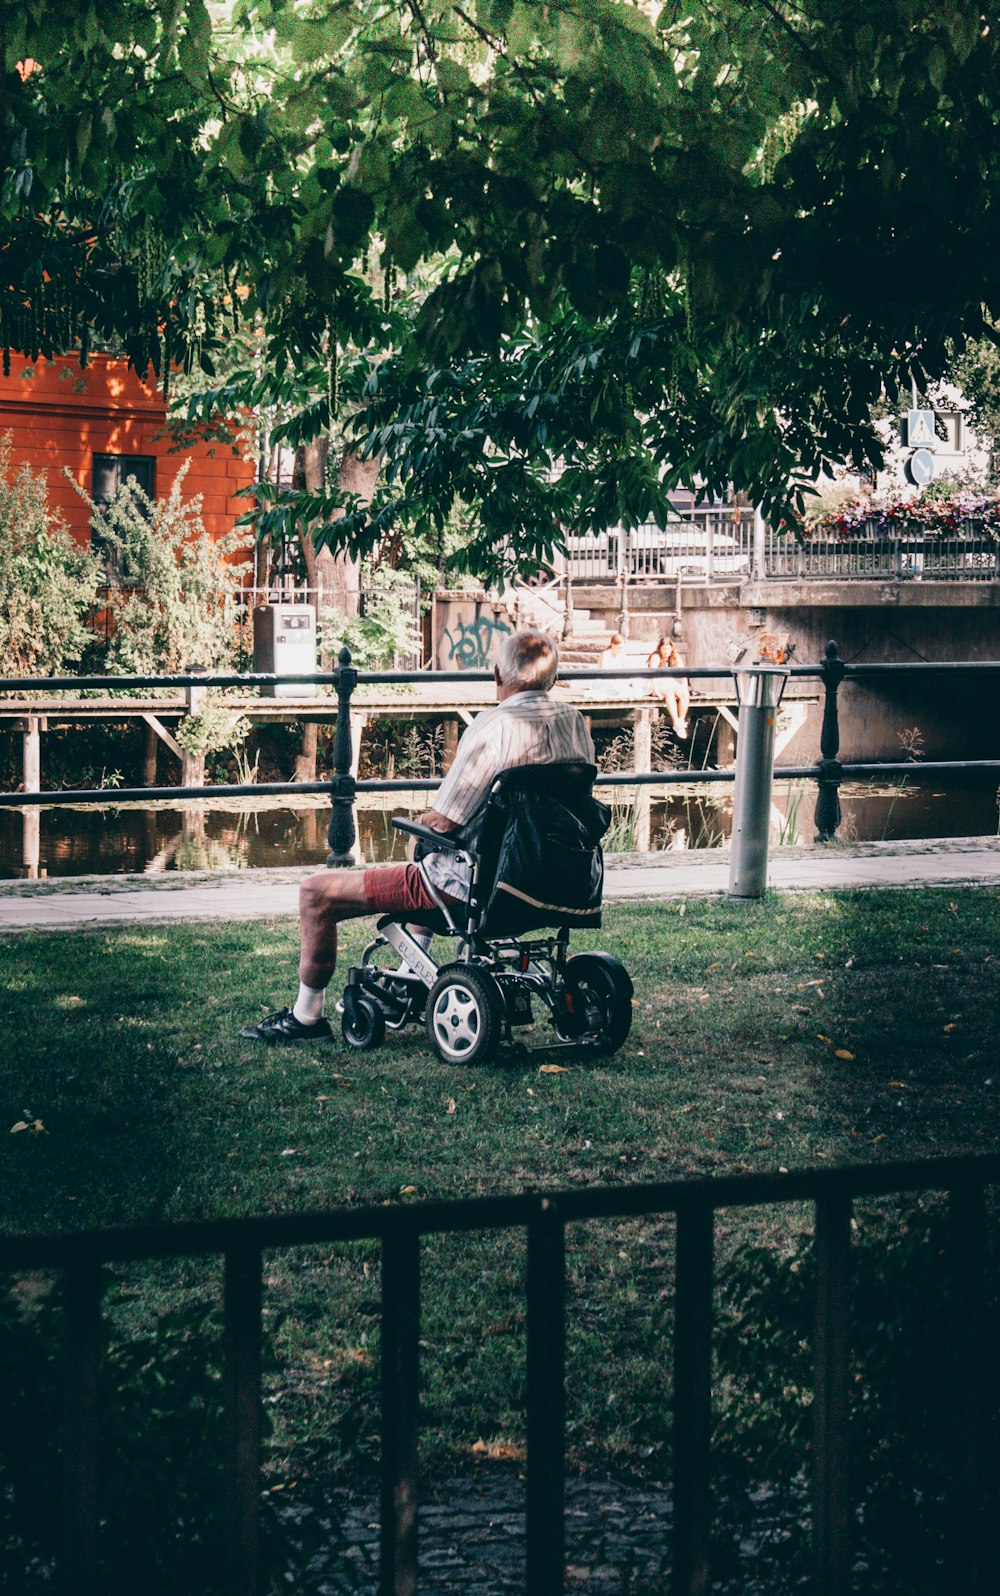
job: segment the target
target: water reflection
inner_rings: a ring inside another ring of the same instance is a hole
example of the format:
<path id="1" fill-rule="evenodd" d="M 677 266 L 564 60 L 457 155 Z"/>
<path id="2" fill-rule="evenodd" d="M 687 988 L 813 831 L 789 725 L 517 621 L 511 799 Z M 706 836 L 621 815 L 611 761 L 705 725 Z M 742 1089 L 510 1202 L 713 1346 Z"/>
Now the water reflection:
<path id="1" fill-rule="evenodd" d="M 326 864 L 329 809 L 325 804 L 269 807 L 266 798 L 238 810 L 221 810 L 202 803 L 185 809 L 122 807 L 105 811 L 70 808 L 0 810 L 0 876 L 7 878 L 69 877 L 79 875 L 208 870 L 234 870 Z M 844 842 L 995 835 L 998 821 L 995 778 L 970 775 L 943 786 L 941 779 L 915 774 L 889 786 L 845 785 L 840 792 L 844 817 L 840 837 Z M 650 828 L 653 849 L 709 848 L 726 843 L 731 831 L 732 788 L 713 787 L 700 795 L 684 794 L 651 803 Z M 771 843 L 800 844 L 813 841 L 816 785 L 804 781 L 776 787 Z M 391 812 L 419 812 L 428 802 L 422 797 L 412 805 L 360 811 L 357 816 L 360 858 L 365 863 L 405 858 L 405 838 L 391 826 Z M 634 847 L 634 815 L 620 788 L 613 804 L 614 821 L 606 843 L 609 853 Z"/>

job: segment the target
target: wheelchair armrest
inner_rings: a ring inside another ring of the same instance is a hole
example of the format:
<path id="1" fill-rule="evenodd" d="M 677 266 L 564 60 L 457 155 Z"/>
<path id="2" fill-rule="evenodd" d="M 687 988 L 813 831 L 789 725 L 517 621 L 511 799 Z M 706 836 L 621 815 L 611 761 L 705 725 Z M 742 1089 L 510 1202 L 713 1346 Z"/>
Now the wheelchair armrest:
<path id="1" fill-rule="evenodd" d="M 465 847 L 461 832 L 443 833 L 432 828 L 399 816 L 392 816 L 392 824 L 396 829 L 414 836 L 429 844 L 436 850 L 459 851 Z"/>

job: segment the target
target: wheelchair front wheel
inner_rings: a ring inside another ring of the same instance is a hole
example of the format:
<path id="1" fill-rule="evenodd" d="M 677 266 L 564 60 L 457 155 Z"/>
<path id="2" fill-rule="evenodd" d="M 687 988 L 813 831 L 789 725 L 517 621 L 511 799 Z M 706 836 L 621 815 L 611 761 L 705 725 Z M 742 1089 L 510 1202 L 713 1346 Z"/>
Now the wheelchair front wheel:
<path id="1" fill-rule="evenodd" d="M 351 1047 L 359 1050 L 380 1046 L 385 1037 L 385 1017 L 381 1008 L 368 995 L 358 995 L 349 1009 L 346 1005 L 342 1018 L 342 1034 L 345 1042 Z"/>
<path id="2" fill-rule="evenodd" d="M 503 1001 L 496 983 L 490 975 L 473 966 L 457 967 L 453 966 L 440 974 L 430 992 L 426 1007 L 426 1028 L 430 1045 L 439 1058 L 446 1063 L 467 1065 L 491 1063 L 497 1052 L 502 1032 Z"/>
<path id="3" fill-rule="evenodd" d="M 570 1024 L 562 1024 L 569 1037 L 582 1041 L 592 1041 L 604 1055 L 613 1054 L 623 1045 L 631 1030 L 633 984 L 623 965 L 611 955 L 604 952 L 574 954 L 565 965 L 565 985 L 570 1004 Z"/>

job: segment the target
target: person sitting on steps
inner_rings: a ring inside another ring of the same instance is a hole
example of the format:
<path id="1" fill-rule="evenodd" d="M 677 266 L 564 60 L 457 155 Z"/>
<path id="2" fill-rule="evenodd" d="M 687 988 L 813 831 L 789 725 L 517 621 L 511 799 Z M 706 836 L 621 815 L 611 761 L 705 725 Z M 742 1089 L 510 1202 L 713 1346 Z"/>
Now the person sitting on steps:
<path id="1" fill-rule="evenodd" d="M 549 696 L 558 670 L 558 649 L 550 637 L 537 630 L 523 629 L 505 639 L 493 670 L 498 704 L 478 715 L 462 736 L 453 762 L 436 795 L 433 808 L 416 819 L 441 834 L 458 830 L 475 816 L 499 772 L 517 766 L 573 761 L 594 764 L 594 745 L 580 711 Z M 464 902 L 468 895 L 468 865 L 449 851 L 427 854 L 419 863 L 389 864 L 358 871 L 348 869 L 326 870 L 303 882 L 299 900 L 300 930 L 299 994 L 293 1005 L 241 1029 L 240 1038 L 271 1042 L 306 1043 L 331 1040 L 333 1032 L 324 1012 L 326 990 L 336 967 L 338 922 L 362 916 L 424 911 L 437 907 L 424 875 L 449 902 Z"/>
<path id="2" fill-rule="evenodd" d="M 651 686 L 653 695 L 662 699 L 670 716 L 674 731 L 678 738 L 686 739 L 688 735 L 687 717 L 690 703 L 690 689 L 686 677 L 665 678 Z M 677 668 L 682 664 L 675 641 L 664 634 L 660 636 L 653 651 L 646 661 L 647 669 Z"/>

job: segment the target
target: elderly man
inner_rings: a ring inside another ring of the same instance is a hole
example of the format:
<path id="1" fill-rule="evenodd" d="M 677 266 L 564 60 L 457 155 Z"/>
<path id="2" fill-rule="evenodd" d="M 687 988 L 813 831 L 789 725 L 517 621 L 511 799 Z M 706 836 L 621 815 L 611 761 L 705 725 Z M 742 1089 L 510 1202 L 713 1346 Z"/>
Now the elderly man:
<path id="1" fill-rule="evenodd" d="M 522 630 L 505 639 L 494 668 L 498 704 L 477 717 L 463 734 L 453 763 L 436 796 L 433 809 L 418 817 L 424 825 L 445 834 L 460 828 L 475 816 L 498 773 L 511 767 L 566 761 L 594 762 L 594 746 L 580 711 L 549 697 L 558 669 L 558 649 L 549 637 L 538 631 Z M 300 890 L 300 992 L 292 1007 L 242 1029 L 240 1037 L 268 1042 L 305 1043 L 329 1040 L 333 1033 L 324 1013 L 325 993 L 336 967 L 338 921 L 365 915 L 424 911 L 436 907 L 428 882 L 448 900 L 461 902 L 467 896 L 468 882 L 462 861 L 447 851 L 427 855 L 419 864 L 383 865 L 363 871 L 333 870 L 309 878 Z"/>

